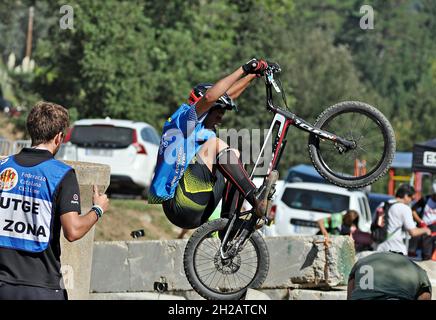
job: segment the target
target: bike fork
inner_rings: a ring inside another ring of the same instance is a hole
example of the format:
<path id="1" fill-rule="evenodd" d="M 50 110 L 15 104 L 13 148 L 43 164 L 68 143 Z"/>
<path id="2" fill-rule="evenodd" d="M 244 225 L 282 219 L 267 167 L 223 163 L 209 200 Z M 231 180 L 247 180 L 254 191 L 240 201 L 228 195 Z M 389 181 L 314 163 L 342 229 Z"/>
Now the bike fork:
<path id="1" fill-rule="evenodd" d="M 243 248 L 245 244 L 249 239 L 254 231 L 255 231 L 255 227 L 257 219 L 252 212 L 250 219 L 243 222 L 241 226 L 237 227 L 237 231 L 233 238 L 237 240 L 224 252 L 224 249 L 229 241 L 230 241 L 229 237 L 232 231 L 236 221 L 241 216 L 234 214 L 225 235 L 220 247 L 220 254 L 222 259 L 228 259 L 232 258 Z"/>

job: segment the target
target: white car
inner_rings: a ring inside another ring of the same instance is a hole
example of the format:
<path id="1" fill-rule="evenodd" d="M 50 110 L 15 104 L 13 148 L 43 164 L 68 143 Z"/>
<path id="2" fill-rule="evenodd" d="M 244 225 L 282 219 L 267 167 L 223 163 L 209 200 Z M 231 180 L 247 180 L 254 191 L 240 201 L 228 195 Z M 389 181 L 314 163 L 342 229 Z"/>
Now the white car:
<path id="1" fill-rule="evenodd" d="M 344 212 L 349 209 L 354 209 L 359 213 L 358 228 L 363 232 L 370 232 L 371 218 L 371 213 L 367 197 L 365 193 L 361 191 L 352 191 L 332 185 L 319 183 L 297 182 L 285 183 L 281 188 L 277 189 L 270 215 L 275 220 L 271 226 L 265 226 L 263 231 L 266 236 L 310 235 L 314 235 L 320 232 L 316 222 L 322 218 L 327 217 L 332 213 Z"/>
<path id="2" fill-rule="evenodd" d="M 139 193 L 145 196 L 152 180 L 157 159 L 157 154 L 160 142 L 160 138 L 155 129 L 150 125 L 143 122 L 136 122 L 128 120 L 118 120 L 108 118 L 104 119 L 88 119 L 76 121 L 67 135 L 64 141 L 64 145 L 57 159 L 98 163 L 110 165 L 111 169 L 111 178 L 110 191 L 122 190 L 125 193 Z"/>

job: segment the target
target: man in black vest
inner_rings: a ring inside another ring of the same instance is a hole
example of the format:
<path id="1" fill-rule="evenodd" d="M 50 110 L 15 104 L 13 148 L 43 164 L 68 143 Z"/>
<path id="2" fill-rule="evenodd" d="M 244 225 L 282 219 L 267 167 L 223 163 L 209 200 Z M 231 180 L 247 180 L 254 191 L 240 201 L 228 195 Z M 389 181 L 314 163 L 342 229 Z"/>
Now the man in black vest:
<path id="1" fill-rule="evenodd" d="M 10 299 L 19 300 L 38 299 L 60 300 L 67 299 L 60 270 L 60 238 L 61 226 L 67 241 L 76 241 L 86 234 L 108 208 L 109 203 L 106 195 L 100 195 L 94 186 L 93 206 L 90 212 L 80 216 L 80 194 L 76 175 L 72 168 L 54 158 L 62 143 L 65 132 L 69 125 L 68 111 L 60 105 L 47 102 L 38 102 L 31 111 L 27 119 L 27 129 L 32 141 L 32 148 L 25 148 L 19 153 L 0 160 L 0 299 Z"/>

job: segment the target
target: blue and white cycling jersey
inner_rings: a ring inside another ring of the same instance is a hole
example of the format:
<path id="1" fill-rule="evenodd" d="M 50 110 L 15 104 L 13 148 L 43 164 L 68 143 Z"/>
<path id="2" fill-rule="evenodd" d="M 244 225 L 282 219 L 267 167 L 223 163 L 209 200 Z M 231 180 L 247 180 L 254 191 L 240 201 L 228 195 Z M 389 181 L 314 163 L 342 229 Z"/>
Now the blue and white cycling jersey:
<path id="1" fill-rule="evenodd" d="M 72 170 L 72 168 L 57 160 L 51 159 L 32 167 L 26 167 L 18 165 L 14 160 L 13 155 L 0 161 L 0 247 L 31 252 L 41 252 L 47 249 L 51 238 L 51 233 L 53 218 L 53 201 L 55 192 L 58 186 L 68 171 Z"/>
<path id="2" fill-rule="evenodd" d="M 161 203 L 169 199 L 173 198 L 176 188 L 187 167 L 204 142 L 211 138 L 216 136 L 214 131 L 205 128 L 203 124 L 204 116 L 199 120 L 195 109 L 195 105 L 182 104 L 174 114 L 165 122 L 159 149 L 157 162 L 154 177 L 151 185 L 148 199 L 149 203 Z"/>

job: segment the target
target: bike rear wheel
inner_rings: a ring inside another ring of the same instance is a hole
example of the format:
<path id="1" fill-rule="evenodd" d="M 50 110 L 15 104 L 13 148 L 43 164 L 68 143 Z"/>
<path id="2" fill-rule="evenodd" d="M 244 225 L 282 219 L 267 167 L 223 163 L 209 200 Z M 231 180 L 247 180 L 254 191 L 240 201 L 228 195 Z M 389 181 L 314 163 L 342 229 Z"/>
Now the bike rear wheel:
<path id="1" fill-rule="evenodd" d="M 265 280 L 269 269 L 269 256 L 266 244 L 259 232 L 255 231 L 251 236 L 241 251 L 234 258 L 225 260 L 221 258 L 219 249 L 222 241 L 217 237 L 218 231 L 224 231 L 230 220 L 222 218 L 205 223 L 194 232 L 187 244 L 184 253 L 184 258 L 183 262 L 186 276 L 194 290 L 206 299 L 215 300 L 234 300 L 242 298 L 246 292 L 247 288 L 259 288 Z"/>
<path id="2" fill-rule="evenodd" d="M 394 158 L 396 145 L 394 132 L 392 126 L 383 114 L 375 108 L 362 102 L 354 101 L 345 101 L 332 106 L 325 110 L 317 119 L 314 126 L 356 143 L 356 148 L 341 153 L 339 143 L 321 138 L 312 133 L 309 138 L 309 154 L 315 168 L 327 181 L 339 186 L 349 188 L 360 188 L 373 183 L 386 174 Z"/>

